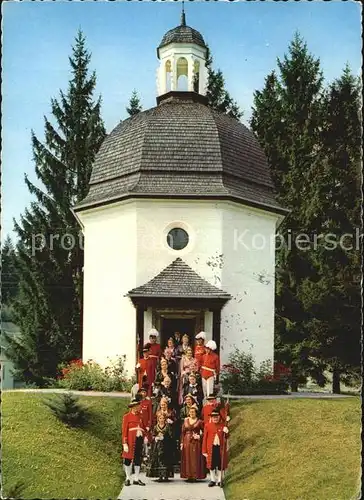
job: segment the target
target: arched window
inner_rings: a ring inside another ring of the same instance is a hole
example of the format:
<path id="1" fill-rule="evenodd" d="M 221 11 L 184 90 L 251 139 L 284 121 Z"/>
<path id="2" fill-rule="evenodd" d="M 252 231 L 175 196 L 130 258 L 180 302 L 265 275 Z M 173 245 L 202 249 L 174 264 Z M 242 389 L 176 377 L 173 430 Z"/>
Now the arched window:
<path id="1" fill-rule="evenodd" d="M 186 58 L 182 57 L 180 57 L 177 62 L 177 90 L 180 91 L 187 91 L 188 89 L 188 63 Z"/>
<path id="2" fill-rule="evenodd" d="M 165 64 L 165 71 L 166 83 L 166 92 L 172 91 L 171 90 L 171 74 L 172 70 L 171 65 L 171 61 L 169 60 L 167 60 Z"/>
<path id="3" fill-rule="evenodd" d="M 199 61 L 195 60 L 194 65 L 194 71 L 193 84 L 193 88 L 194 92 L 199 93 L 199 89 L 200 73 L 200 65 Z"/>

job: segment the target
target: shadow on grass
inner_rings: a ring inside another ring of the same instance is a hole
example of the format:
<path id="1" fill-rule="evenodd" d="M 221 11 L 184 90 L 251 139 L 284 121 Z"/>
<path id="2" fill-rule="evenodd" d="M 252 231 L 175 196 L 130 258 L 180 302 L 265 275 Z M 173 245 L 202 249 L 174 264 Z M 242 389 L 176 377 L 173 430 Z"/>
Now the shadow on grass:
<path id="1" fill-rule="evenodd" d="M 240 435 L 232 447 L 229 448 L 229 455 L 232 457 L 239 457 L 238 461 L 233 460 L 231 464 L 230 470 L 225 480 L 225 484 L 228 485 L 241 482 L 252 476 L 262 470 L 273 466 L 276 462 L 265 462 L 266 447 L 263 434 L 258 434 L 245 439 Z M 249 449 L 254 449 L 255 453 L 253 457 L 244 457 L 244 451 Z"/>
<path id="2" fill-rule="evenodd" d="M 231 473 L 229 473 L 224 481 L 224 485 L 227 486 L 240 483 L 252 476 L 261 470 L 265 469 L 275 464 L 274 462 L 270 462 L 263 465 L 259 465 L 242 470 L 244 466 L 243 467 L 243 463 L 239 469 L 240 470 L 235 470 Z"/>
<path id="3" fill-rule="evenodd" d="M 100 447 L 108 456 L 112 456 L 114 457 L 119 456 L 122 449 L 121 432 L 121 427 L 122 417 L 125 411 L 124 407 L 116 408 L 108 408 L 106 412 L 99 411 L 91 406 L 89 409 L 90 413 L 90 417 L 87 423 L 83 428 L 83 432 L 85 432 L 92 436 L 96 439 Z"/>

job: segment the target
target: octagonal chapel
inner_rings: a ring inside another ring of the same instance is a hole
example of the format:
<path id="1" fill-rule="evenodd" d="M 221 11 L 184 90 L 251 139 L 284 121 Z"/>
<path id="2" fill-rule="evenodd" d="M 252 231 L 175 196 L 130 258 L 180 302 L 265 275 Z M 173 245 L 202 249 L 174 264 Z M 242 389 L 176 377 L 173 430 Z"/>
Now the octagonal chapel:
<path id="1" fill-rule="evenodd" d="M 216 342 L 222 363 L 226 363 L 231 352 L 236 348 L 251 352 L 258 363 L 269 359 L 273 361 L 274 327 L 275 261 L 274 241 L 276 228 L 286 212 L 276 201 L 266 158 L 252 132 L 238 121 L 209 107 L 205 96 L 207 81 L 206 55 L 207 49 L 202 34 L 187 25 L 183 12 L 180 25 L 165 34 L 157 50 L 159 65 L 157 73 L 157 106 L 122 121 L 105 139 L 94 163 L 87 196 L 74 209 L 85 236 L 84 261 L 83 360 L 93 359 L 105 367 L 110 359 L 126 354 L 129 375 L 134 374 L 135 364 L 151 328 L 159 330 L 159 341 L 163 346 L 175 331 L 188 334 L 193 345 L 195 335 L 202 330 Z"/>

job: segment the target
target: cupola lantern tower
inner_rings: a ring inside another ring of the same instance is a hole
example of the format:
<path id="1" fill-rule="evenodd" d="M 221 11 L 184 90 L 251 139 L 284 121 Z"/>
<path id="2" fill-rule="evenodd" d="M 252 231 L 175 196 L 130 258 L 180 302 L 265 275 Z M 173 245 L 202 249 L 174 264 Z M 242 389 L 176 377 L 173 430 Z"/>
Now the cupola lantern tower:
<path id="1" fill-rule="evenodd" d="M 157 49 L 157 53 L 160 63 L 157 73 L 157 92 L 159 97 L 171 91 L 182 91 L 195 92 L 202 95 L 206 95 L 207 75 L 206 61 L 207 51 L 207 47 L 201 34 L 192 28 L 186 25 L 186 16 L 183 8 L 181 15 L 181 24 L 166 33 Z"/>

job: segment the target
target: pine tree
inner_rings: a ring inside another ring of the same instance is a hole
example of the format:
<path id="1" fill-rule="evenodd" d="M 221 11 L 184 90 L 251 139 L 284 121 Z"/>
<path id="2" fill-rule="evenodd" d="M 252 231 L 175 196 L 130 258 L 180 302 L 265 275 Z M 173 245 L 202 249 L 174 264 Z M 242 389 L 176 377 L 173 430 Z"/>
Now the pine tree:
<path id="1" fill-rule="evenodd" d="M 208 79 L 206 91 L 206 96 L 208 99 L 209 105 L 214 109 L 220 112 L 225 113 L 238 120 L 242 117 L 243 113 L 235 101 L 231 97 L 229 93 L 225 88 L 225 82 L 221 69 L 215 70 L 213 68 L 213 59 L 209 47 L 207 47 L 206 64 L 208 75 Z"/>
<path id="2" fill-rule="evenodd" d="M 133 116 L 137 114 L 142 111 L 142 106 L 140 100 L 140 99 L 136 90 L 133 90 L 131 97 L 129 101 L 129 105 L 126 108 L 127 113 L 128 111 L 129 116 Z"/>
<path id="3" fill-rule="evenodd" d="M 1 252 L 1 300 L 2 306 L 10 306 L 12 301 L 17 294 L 18 286 L 18 278 L 14 264 L 15 254 L 15 249 L 10 236 L 7 236 L 2 247 Z"/>
<path id="4" fill-rule="evenodd" d="M 80 427 L 86 424 L 90 416 L 90 411 L 83 405 L 79 401 L 79 397 L 71 393 L 65 393 L 48 400 L 44 400 L 44 403 L 58 419 L 67 425 L 73 427 Z"/>
<path id="5" fill-rule="evenodd" d="M 355 237 L 362 226 L 361 219 L 361 142 L 360 105 L 360 83 L 352 74 L 349 67 L 345 67 L 342 76 L 331 84 L 325 96 L 324 105 L 326 111 L 322 131 L 322 146 L 317 162 L 320 168 L 314 170 L 313 195 L 305 213 L 307 225 L 310 231 L 319 234 L 331 235 L 332 241 L 339 242 L 343 235 L 351 235 L 342 240 L 342 244 L 329 244 L 323 239 L 318 240 L 318 249 L 309 253 L 316 273 L 314 279 L 303 281 L 302 296 L 307 310 L 310 314 L 308 325 L 312 355 L 322 363 L 333 375 L 333 393 L 340 393 L 340 378 L 349 383 L 360 369 L 361 299 L 360 281 L 361 277 L 361 262 L 360 241 Z"/>
<path id="6" fill-rule="evenodd" d="M 19 238 L 15 263 L 19 279 L 19 294 L 14 302 L 15 322 L 20 326 L 21 336 L 19 340 L 7 339 L 9 346 L 7 353 L 14 363 L 20 377 L 44 386 L 48 377 L 55 377 L 58 363 L 80 356 L 82 328 L 81 324 L 83 248 L 78 224 L 71 210 L 72 206 L 87 194 L 92 163 L 105 135 L 105 130 L 100 115 L 101 99 L 93 100 L 96 81 L 95 73 L 89 74 L 90 55 L 85 47 L 85 39 L 81 31 L 76 36 L 72 57 L 69 58 L 72 76 L 66 93 L 60 91 L 59 100 L 51 99 L 51 106 L 53 123 L 45 117 L 45 140 L 43 144 L 32 132 L 32 143 L 36 174 L 43 187 L 39 188 L 25 176 L 26 185 L 36 199 L 14 225 Z"/>
<path id="7" fill-rule="evenodd" d="M 282 205 L 292 210 L 280 226 L 280 233 L 287 243 L 289 233 L 294 237 L 304 229 L 304 206 L 309 202 L 312 184 L 308 181 L 312 167 L 312 159 L 319 145 L 320 137 L 320 125 L 322 118 L 322 92 L 323 78 L 319 60 L 314 58 L 309 52 L 306 44 L 297 32 L 283 60 L 278 60 L 278 75 L 273 72 L 266 78 L 264 90 L 254 93 L 254 104 L 251 125 L 268 157 L 278 198 Z M 290 248 L 284 245 L 277 252 L 277 266 L 281 271 L 277 273 L 275 338 L 276 356 L 278 360 L 291 364 L 293 381 L 292 390 L 297 390 L 298 382 L 303 382 L 312 365 L 305 328 L 307 317 L 307 313 L 300 297 L 299 292 L 302 281 L 314 273 L 306 251 L 300 249 L 293 243 Z"/>

